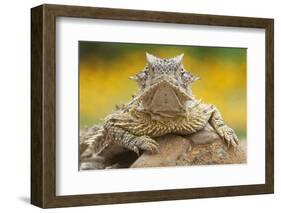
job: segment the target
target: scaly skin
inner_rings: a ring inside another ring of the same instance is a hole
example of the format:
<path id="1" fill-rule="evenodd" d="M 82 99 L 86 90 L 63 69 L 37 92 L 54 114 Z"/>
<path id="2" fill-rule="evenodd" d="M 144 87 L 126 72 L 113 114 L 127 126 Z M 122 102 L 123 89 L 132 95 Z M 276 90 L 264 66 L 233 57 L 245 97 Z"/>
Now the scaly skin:
<path id="1" fill-rule="evenodd" d="M 209 123 L 221 138 L 226 142 L 228 146 L 236 146 L 238 143 L 238 139 L 234 131 L 224 123 L 223 119 L 219 111 L 214 105 L 206 104 L 194 98 L 191 91 L 191 83 L 198 79 L 189 72 L 184 69 L 181 63 L 182 55 L 171 59 L 159 59 L 147 53 L 147 58 L 148 64 L 143 71 L 134 78 L 138 83 L 140 87 L 139 93 L 135 96 L 131 102 L 123 106 L 113 113 L 107 116 L 102 126 L 93 134 L 87 137 L 87 140 L 81 141 L 90 147 L 82 154 L 82 157 L 91 155 L 95 153 L 97 154 L 112 144 L 117 144 L 135 152 L 139 154 L 141 150 L 148 151 L 152 153 L 159 153 L 158 144 L 153 138 L 171 133 L 182 135 L 188 135 L 202 129 Z"/>

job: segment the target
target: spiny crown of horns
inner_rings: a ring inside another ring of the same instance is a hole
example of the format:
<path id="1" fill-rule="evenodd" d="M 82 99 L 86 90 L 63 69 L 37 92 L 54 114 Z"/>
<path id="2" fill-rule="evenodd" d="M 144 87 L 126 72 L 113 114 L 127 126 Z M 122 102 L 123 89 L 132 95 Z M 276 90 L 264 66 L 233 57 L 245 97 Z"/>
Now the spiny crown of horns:
<path id="1" fill-rule="evenodd" d="M 146 81 L 150 75 L 152 78 L 151 74 L 162 74 L 167 73 L 180 75 L 180 79 L 177 80 L 181 80 L 183 85 L 187 86 L 200 78 L 193 75 L 193 74 L 185 69 L 182 64 L 182 61 L 184 54 L 181 54 L 173 58 L 166 58 L 162 59 L 148 53 L 146 53 L 147 66 L 135 76 L 130 78 L 134 80 L 139 84 L 142 89 L 146 86 Z"/>
<path id="2" fill-rule="evenodd" d="M 182 61 L 184 54 L 179 55 L 173 58 L 163 58 L 165 59 L 158 58 L 148 53 L 146 53 L 146 58 L 148 66 L 152 69 L 152 71 L 169 72 L 171 72 L 178 69 L 182 65 Z"/>

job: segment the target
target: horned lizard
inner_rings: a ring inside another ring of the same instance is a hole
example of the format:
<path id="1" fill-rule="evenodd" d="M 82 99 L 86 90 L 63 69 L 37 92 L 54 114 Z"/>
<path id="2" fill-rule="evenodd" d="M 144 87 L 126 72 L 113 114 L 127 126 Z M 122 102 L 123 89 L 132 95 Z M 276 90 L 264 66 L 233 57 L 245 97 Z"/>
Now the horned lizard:
<path id="1" fill-rule="evenodd" d="M 80 139 L 80 146 L 83 145 L 87 147 L 80 157 L 98 156 L 102 151 L 115 145 L 132 151 L 138 154 L 142 151 L 147 151 L 153 154 L 159 152 L 158 145 L 154 138 L 171 133 L 181 135 L 188 135 L 202 129 L 209 124 L 228 146 L 234 146 L 238 145 L 238 139 L 233 129 L 226 125 L 219 111 L 214 105 L 204 103 L 200 100 L 196 99 L 192 92 L 191 87 L 193 82 L 199 79 L 183 67 L 182 60 L 184 55 L 182 54 L 173 58 L 159 58 L 146 52 L 146 57 L 147 63 L 143 70 L 131 78 L 137 82 L 139 86 L 139 91 L 130 102 L 121 106 L 117 110 L 106 117 L 102 125 L 95 127 L 88 131 L 84 137 Z"/>

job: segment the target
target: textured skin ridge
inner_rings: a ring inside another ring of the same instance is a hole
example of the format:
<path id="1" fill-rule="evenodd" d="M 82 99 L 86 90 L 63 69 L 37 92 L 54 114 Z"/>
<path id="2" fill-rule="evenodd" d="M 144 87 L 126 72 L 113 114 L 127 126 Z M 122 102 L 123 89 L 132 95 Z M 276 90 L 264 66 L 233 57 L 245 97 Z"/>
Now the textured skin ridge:
<path id="1" fill-rule="evenodd" d="M 189 134 L 193 133 L 201 129 L 206 125 L 208 121 L 211 116 L 210 110 L 204 113 L 202 109 L 204 105 L 202 103 L 201 106 L 194 109 L 190 112 L 189 116 L 183 117 L 178 117 L 174 119 L 153 120 L 149 115 L 147 115 L 143 112 L 135 112 L 141 114 L 137 117 L 133 115 L 129 114 L 125 120 L 123 115 L 122 120 L 117 118 L 121 115 L 116 115 L 116 118 L 112 118 L 112 119 L 116 126 L 126 130 L 138 136 L 145 135 L 152 137 L 155 137 L 170 133 Z"/>

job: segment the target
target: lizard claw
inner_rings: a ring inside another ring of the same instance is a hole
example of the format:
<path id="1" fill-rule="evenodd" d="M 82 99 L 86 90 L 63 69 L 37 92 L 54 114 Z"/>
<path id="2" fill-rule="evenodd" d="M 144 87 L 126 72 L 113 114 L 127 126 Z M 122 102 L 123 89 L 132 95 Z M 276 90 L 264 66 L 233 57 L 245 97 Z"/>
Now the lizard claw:
<path id="1" fill-rule="evenodd" d="M 147 136 L 140 136 L 137 141 L 136 144 L 137 147 L 138 145 L 138 148 L 142 150 L 147 151 L 154 154 L 157 153 L 159 153 L 159 144 L 154 140 Z"/>
<path id="2" fill-rule="evenodd" d="M 217 130 L 217 131 L 219 135 L 223 140 L 225 143 L 226 141 L 227 146 L 230 147 L 230 146 L 235 147 L 239 144 L 239 142 L 238 138 L 235 133 L 234 130 L 229 127 L 225 125 L 221 127 Z"/>
<path id="3" fill-rule="evenodd" d="M 139 158 L 140 154 L 139 150 L 137 146 L 133 146 L 132 150 L 136 153 Z"/>

